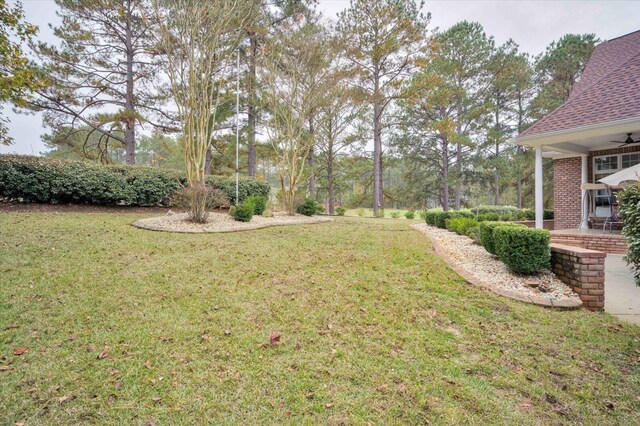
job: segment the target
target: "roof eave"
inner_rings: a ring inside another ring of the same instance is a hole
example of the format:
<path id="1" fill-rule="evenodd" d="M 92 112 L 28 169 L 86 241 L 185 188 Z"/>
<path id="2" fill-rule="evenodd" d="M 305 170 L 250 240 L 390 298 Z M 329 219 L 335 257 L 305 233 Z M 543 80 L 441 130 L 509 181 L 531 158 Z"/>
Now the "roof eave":
<path id="1" fill-rule="evenodd" d="M 589 125 L 531 135 L 517 136 L 510 141 L 520 146 L 535 147 L 547 146 L 562 143 L 573 143 L 579 145 L 581 140 L 609 135 L 614 135 L 627 132 L 640 130 L 640 116 L 637 116 L 624 119 Z"/>

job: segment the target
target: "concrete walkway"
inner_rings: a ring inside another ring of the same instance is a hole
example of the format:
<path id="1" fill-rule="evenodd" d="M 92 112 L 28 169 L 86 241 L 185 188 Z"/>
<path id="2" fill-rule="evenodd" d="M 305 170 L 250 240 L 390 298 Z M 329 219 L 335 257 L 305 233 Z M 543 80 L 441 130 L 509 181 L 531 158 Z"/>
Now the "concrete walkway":
<path id="1" fill-rule="evenodd" d="M 623 259 L 623 255 L 617 254 L 607 254 L 605 265 L 605 311 L 616 316 L 621 319 L 640 325 L 640 288 L 635 285 L 631 271 Z"/>

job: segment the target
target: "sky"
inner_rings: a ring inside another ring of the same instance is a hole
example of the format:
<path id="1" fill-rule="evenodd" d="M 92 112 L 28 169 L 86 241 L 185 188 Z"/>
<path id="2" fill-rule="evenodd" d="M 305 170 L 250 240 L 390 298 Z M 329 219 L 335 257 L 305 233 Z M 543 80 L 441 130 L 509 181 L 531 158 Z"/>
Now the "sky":
<path id="1" fill-rule="evenodd" d="M 601 0 L 511 1 L 453 0 L 427 1 L 423 10 L 432 14 L 431 29 L 439 28 L 443 30 L 462 20 L 476 21 L 483 25 L 487 34 L 494 36 L 498 44 L 502 43 L 511 38 L 520 45 L 521 50 L 535 55 L 544 51 L 545 47 L 567 33 L 594 33 L 602 40 L 608 40 L 640 29 L 640 0 Z M 11 121 L 9 125 L 10 134 L 16 142 L 9 147 L 0 145 L 0 153 L 13 153 L 37 155 L 46 149 L 40 138 L 47 130 L 43 128 L 40 114 L 25 115 L 12 113 L 10 106 L 6 105 L 3 114 L 7 115 Z M 45 41 L 56 42 L 52 32 L 48 27 L 49 23 L 58 23 L 54 0 L 23 0 L 26 17 L 29 22 L 40 27 L 39 38 Z M 325 16 L 333 18 L 350 4 L 348 0 L 319 0 L 319 8 Z"/>

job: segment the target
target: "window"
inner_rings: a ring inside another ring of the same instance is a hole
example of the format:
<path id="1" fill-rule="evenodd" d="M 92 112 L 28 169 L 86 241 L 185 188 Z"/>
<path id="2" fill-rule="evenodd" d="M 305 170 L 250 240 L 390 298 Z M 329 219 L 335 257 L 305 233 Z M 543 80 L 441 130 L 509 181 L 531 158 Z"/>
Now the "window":
<path id="1" fill-rule="evenodd" d="M 593 171 L 594 182 L 597 183 L 600 179 L 627 168 L 635 165 L 640 164 L 640 152 L 636 153 L 622 154 L 604 156 L 594 157 L 594 166 Z M 595 206 L 609 206 L 611 202 L 611 195 L 610 191 L 605 189 L 606 190 L 597 190 L 595 193 Z"/>
<path id="2" fill-rule="evenodd" d="M 627 169 L 625 168 L 631 167 L 635 165 L 640 164 L 640 153 L 634 153 L 632 154 L 622 154 L 622 169 Z"/>

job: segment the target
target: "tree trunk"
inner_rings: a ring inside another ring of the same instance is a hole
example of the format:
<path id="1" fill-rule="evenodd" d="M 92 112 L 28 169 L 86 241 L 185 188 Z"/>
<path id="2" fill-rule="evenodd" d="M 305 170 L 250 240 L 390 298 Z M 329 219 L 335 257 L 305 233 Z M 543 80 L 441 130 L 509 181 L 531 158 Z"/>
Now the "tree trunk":
<path id="1" fill-rule="evenodd" d="M 249 62 L 249 82 L 247 90 L 248 92 L 248 148 L 248 175 L 254 177 L 256 174 L 256 146 L 255 142 L 256 130 L 256 108 L 255 104 L 256 74 L 257 37 L 254 32 L 249 32 L 250 47 Z"/>
<path id="2" fill-rule="evenodd" d="M 381 129 L 380 120 L 382 111 L 382 107 L 380 97 L 380 90 L 379 86 L 380 80 L 378 68 L 376 65 L 376 70 L 374 74 L 374 140 L 373 177 L 373 211 L 375 216 L 379 209 L 384 209 L 383 201 L 382 174 L 381 141 Z"/>
<path id="3" fill-rule="evenodd" d="M 314 169 L 315 154 L 314 149 L 314 145 L 312 144 L 309 150 L 307 158 L 308 158 L 308 163 L 310 171 L 310 174 L 308 182 L 309 188 L 310 197 L 315 198 L 316 194 L 315 174 Z M 314 127 L 313 118 L 309 118 L 309 131 L 312 136 L 313 141 Z"/>
<path id="4" fill-rule="evenodd" d="M 130 1 L 128 1 L 127 6 L 125 22 L 126 28 L 126 38 L 125 42 L 126 50 L 126 69 L 127 67 L 126 82 L 125 111 L 126 114 L 124 135 L 125 137 L 125 142 L 126 164 L 135 164 L 135 123 L 134 86 L 133 64 L 134 58 L 133 45 L 132 41 L 133 37 L 131 25 L 132 24 L 131 7 Z"/>
<path id="5" fill-rule="evenodd" d="M 455 195 L 455 209 L 457 210 L 461 208 L 461 187 L 462 165 L 462 146 L 459 142 L 457 145 L 456 172 Z"/>
<path id="6" fill-rule="evenodd" d="M 449 184 L 448 180 L 449 176 L 449 165 L 448 144 L 445 140 L 442 144 L 442 167 L 443 189 L 443 193 L 442 206 L 444 211 L 449 211 Z"/>
<path id="7" fill-rule="evenodd" d="M 461 208 L 461 186 L 462 164 L 462 145 L 458 142 L 456 149 L 457 156 L 456 157 L 456 171 L 455 194 L 455 209 L 457 210 Z M 461 119 L 462 111 L 462 107 L 459 99 L 456 105 L 457 124 L 456 122 L 456 133 L 458 138 L 461 137 L 462 129 Z M 463 84 L 459 81 L 458 84 L 460 86 Z"/>
<path id="8" fill-rule="evenodd" d="M 328 203 L 329 214 L 331 215 L 335 214 L 334 186 L 333 167 L 334 156 L 333 149 L 333 138 L 329 136 L 327 146 L 327 181 Z"/>
<path id="9" fill-rule="evenodd" d="M 500 151 L 499 120 L 499 109 L 500 105 L 498 100 L 497 107 L 495 111 L 495 158 L 496 159 L 495 168 L 494 173 L 495 171 L 494 182 L 495 188 L 494 205 L 499 205 L 500 192 L 499 185 L 499 166 L 498 168 Z"/>
<path id="10" fill-rule="evenodd" d="M 211 169 L 212 157 L 211 148 L 209 148 L 206 153 L 205 162 L 205 175 L 210 175 L 211 173 Z"/>

